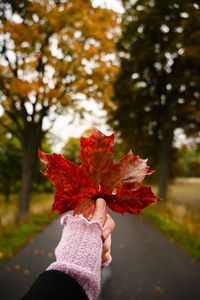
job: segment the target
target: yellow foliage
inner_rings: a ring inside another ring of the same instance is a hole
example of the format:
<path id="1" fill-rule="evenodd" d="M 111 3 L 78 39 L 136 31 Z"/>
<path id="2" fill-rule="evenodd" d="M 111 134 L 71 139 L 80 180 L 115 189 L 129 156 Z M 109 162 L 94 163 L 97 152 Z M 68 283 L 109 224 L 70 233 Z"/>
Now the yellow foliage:
<path id="1" fill-rule="evenodd" d="M 117 21 L 118 15 L 113 11 L 100 8 L 94 8 L 89 0 L 72 0 L 57 4 L 46 0 L 40 1 L 32 0 L 26 8 L 24 13 L 20 16 L 22 21 L 16 21 L 14 17 L 3 20 L 0 32 L 9 33 L 9 38 L 12 43 L 12 47 L 13 57 L 17 58 L 12 63 L 0 64 L 0 71 L 3 85 L 2 92 L 5 96 L 4 105 L 7 107 L 12 107 L 12 101 L 19 101 L 23 97 L 26 101 L 30 101 L 30 95 L 34 95 L 39 103 L 44 103 L 49 106 L 61 104 L 63 106 L 70 105 L 71 93 L 82 92 L 89 97 L 100 98 L 98 91 L 105 93 L 101 98 L 107 102 L 112 95 L 111 82 L 119 69 L 111 63 L 107 64 L 104 60 L 105 55 L 116 52 L 115 47 L 114 40 L 116 36 Z M 107 38 L 111 32 L 114 38 Z M 93 84 L 87 79 L 92 79 Z M 9 58 L 4 59 L 8 62 Z M 88 63 L 84 63 L 87 59 Z"/>
<path id="2" fill-rule="evenodd" d="M 30 83 L 26 81 L 23 81 L 18 78 L 15 77 L 11 79 L 10 90 L 13 94 L 19 94 L 23 96 L 27 96 L 30 92 L 32 88 L 31 87 Z"/>

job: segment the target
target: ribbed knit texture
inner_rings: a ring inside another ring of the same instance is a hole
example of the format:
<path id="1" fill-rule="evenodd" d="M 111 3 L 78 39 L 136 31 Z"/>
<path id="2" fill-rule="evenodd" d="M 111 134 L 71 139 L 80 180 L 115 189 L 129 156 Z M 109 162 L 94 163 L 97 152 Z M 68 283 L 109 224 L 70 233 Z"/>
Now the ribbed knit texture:
<path id="1" fill-rule="evenodd" d="M 93 300 L 97 298 L 100 291 L 100 287 L 101 269 L 106 266 L 110 263 L 111 259 L 107 262 L 101 266 L 103 240 L 102 242 L 102 233 L 103 229 L 100 223 L 96 221 L 94 222 L 90 222 L 81 215 L 77 219 L 68 214 L 61 218 L 61 223 L 64 227 L 61 239 L 55 251 L 56 258 L 56 262 L 52 263 L 47 269 L 48 270 L 52 269 L 62 271 L 70 275 L 78 281 L 84 289 L 90 300 Z"/>

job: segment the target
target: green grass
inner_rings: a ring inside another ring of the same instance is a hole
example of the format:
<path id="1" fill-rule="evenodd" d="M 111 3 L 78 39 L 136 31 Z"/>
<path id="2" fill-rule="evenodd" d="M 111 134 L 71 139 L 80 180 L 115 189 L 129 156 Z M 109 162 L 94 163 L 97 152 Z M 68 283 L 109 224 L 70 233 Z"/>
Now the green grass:
<path id="1" fill-rule="evenodd" d="M 7 227 L 1 229 L 0 236 L 1 243 L 0 244 L 0 263 L 2 263 L 7 259 L 13 255 L 18 249 L 34 235 L 39 232 L 43 229 L 45 225 L 49 224 L 53 220 L 55 219 L 57 215 L 55 213 L 50 215 L 51 216 L 47 216 L 47 211 L 45 214 L 31 217 L 23 223 L 17 224 L 19 225 L 5 226 Z"/>
<path id="2" fill-rule="evenodd" d="M 187 252 L 199 261 L 200 261 L 200 236 L 196 233 L 191 233 L 187 227 L 182 224 L 178 224 L 166 216 L 165 217 L 164 209 L 162 213 L 162 206 L 159 210 L 155 210 L 154 206 L 146 208 L 142 211 L 142 213 L 143 217 L 150 221 L 153 224 L 167 234 L 167 236 L 173 239 L 178 242 L 178 244 L 184 248 Z"/>

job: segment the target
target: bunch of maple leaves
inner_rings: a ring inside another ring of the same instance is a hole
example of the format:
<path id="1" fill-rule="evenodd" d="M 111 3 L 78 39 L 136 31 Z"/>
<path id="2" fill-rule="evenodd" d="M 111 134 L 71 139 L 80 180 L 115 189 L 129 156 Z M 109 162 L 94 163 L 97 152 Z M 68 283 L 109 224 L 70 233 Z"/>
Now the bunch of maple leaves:
<path id="1" fill-rule="evenodd" d="M 93 210 L 95 206 L 95 200 L 100 197 L 105 199 L 109 208 L 114 211 L 124 214 L 125 212 L 139 215 L 141 210 L 150 204 L 160 200 L 162 200 L 152 192 L 150 187 L 141 185 L 144 177 L 153 173 L 146 164 L 147 159 L 141 159 L 137 156 L 133 155 L 131 151 L 116 164 L 113 163 L 113 158 L 114 152 L 112 148 L 114 141 L 114 133 L 108 137 L 98 130 L 94 128 L 90 137 L 81 137 L 80 142 L 81 150 L 80 155 L 81 165 L 77 166 L 72 162 L 66 159 L 61 154 L 48 154 L 44 153 L 39 150 L 39 158 L 46 166 L 46 170 L 41 173 L 49 176 L 56 189 L 55 197 L 51 212 L 57 210 L 61 214 L 65 212 L 73 210 L 75 214 L 82 214 L 87 217 Z"/>

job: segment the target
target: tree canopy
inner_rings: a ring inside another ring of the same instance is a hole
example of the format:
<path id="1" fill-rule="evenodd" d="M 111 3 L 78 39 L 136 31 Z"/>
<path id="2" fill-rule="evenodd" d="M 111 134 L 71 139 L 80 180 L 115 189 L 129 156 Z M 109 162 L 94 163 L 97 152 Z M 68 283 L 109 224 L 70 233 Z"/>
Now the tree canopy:
<path id="1" fill-rule="evenodd" d="M 165 198 L 169 171 L 170 150 L 173 143 L 175 129 L 182 128 L 187 135 L 199 136 L 200 120 L 200 78 L 199 74 L 200 66 L 200 6 L 196 1 L 188 0 L 171 0 L 167 1 L 149 0 L 138 0 L 133 5 L 131 1 L 123 1 L 125 8 L 122 23 L 122 34 L 118 43 L 117 47 L 120 58 L 120 71 L 114 86 L 115 92 L 113 99 L 115 107 L 109 110 L 110 116 L 110 122 L 121 134 L 121 138 L 131 144 L 133 150 L 147 157 L 151 156 L 154 166 L 159 160 L 160 170 L 160 196 Z"/>
<path id="2" fill-rule="evenodd" d="M 18 135 L 23 132 L 26 123 L 40 123 L 50 110 L 58 110 L 62 106 L 73 105 L 77 99 L 77 93 L 83 93 L 88 97 L 94 97 L 108 102 L 112 87 L 111 83 L 114 77 L 117 68 L 109 56 L 114 53 L 113 43 L 116 38 L 117 14 L 108 10 L 99 8 L 93 8 L 90 1 L 27 1 L 3 1 L 0 5 L 1 24 L 0 31 L 1 40 L 0 55 L 0 82 L 1 104 L 8 115 L 18 126 Z"/>
<path id="3" fill-rule="evenodd" d="M 23 151 L 22 182 L 18 215 L 27 216 L 29 198 L 34 174 L 37 169 L 37 150 L 44 136 L 44 131 L 42 126 L 45 117 L 50 116 L 50 118 L 64 109 L 75 108 L 79 100 L 79 93 L 85 94 L 86 98 L 92 97 L 99 101 L 109 102 L 112 91 L 112 85 L 117 69 L 113 59 L 115 51 L 114 42 L 118 35 L 117 24 L 118 15 L 113 11 L 100 8 L 94 8 L 89 0 L 52 1 L 44 0 L 40 1 L 36 0 L 15 1 L 1 1 L 0 6 L 0 37 L 1 41 L 0 50 L 0 105 L 9 120 L 5 123 L 0 117 L 0 124 L 18 138 L 22 144 Z M 15 123 L 15 128 L 9 125 Z"/>

